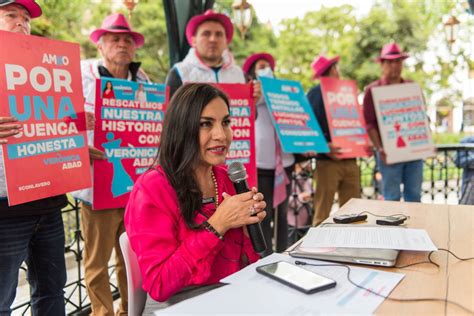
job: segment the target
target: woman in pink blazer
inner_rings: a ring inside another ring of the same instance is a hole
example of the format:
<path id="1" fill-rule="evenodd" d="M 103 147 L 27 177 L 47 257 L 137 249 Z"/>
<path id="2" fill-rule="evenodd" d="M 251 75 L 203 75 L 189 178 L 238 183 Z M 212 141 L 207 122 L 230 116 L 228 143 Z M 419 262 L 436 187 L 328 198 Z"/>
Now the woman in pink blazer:
<path id="1" fill-rule="evenodd" d="M 263 195 L 254 188 L 248 192 L 236 195 L 233 185 L 227 175 L 224 162 L 232 140 L 232 131 L 230 125 L 229 102 L 225 94 L 213 86 L 206 84 L 186 84 L 178 90 L 171 100 L 165 116 L 159 152 L 155 166 L 141 176 L 135 184 L 126 209 L 125 224 L 130 243 L 138 258 L 143 280 L 143 287 L 154 300 L 165 301 L 174 294 L 190 286 L 216 284 L 221 279 L 258 260 L 259 256 L 253 249 L 245 225 L 261 222 L 266 215 Z"/>

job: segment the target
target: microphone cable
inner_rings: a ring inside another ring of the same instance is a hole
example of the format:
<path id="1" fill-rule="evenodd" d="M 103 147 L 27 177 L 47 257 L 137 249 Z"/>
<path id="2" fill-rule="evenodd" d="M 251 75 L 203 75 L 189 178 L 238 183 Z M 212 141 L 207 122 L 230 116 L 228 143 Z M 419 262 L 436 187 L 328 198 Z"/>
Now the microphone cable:
<path id="1" fill-rule="evenodd" d="M 351 279 L 350 274 L 352 270 L 349 265 L 341 264 L 333 263 L 335 264 L 317 264 L 309 263 L 302 261 L 296 260 L 295 263 L 297 265 L 305 266 L 303 265 L 320 267 L 329 266 L 343 267 L 347 269 L 346 277 L 349 282 L 356 287 L 363 290 L 380 297 L 390 301 L 399 302 L 421 302 L 425 301 L 440 302 L 448 303 L 456 306 L 460 308 L 469 313 L 474 314 L 474 311 L 456 302 L 447 299 L 435 298 L 410 298 L 404 299 L 398 298 L 394 298 L 380 294 L 368 288 L 366 288 L 358 284 Z M 395 266 L 395 268 L 403 269 L 404 268 L 420 264 L 428 263 L 436 266 L 439 268 L 439 264 L 435 263 L 431 258 L 432 254 L 436 251 L 431 251 L 428 256 L 428 261 L 419 262 L 402 266 Z M 474 259 L 474 257 L 462 258 L 459 257 L 448 249 L 440 248 L 439 247 L 438 251 L 445 251 L 461 261 L 466 261 Z"/>

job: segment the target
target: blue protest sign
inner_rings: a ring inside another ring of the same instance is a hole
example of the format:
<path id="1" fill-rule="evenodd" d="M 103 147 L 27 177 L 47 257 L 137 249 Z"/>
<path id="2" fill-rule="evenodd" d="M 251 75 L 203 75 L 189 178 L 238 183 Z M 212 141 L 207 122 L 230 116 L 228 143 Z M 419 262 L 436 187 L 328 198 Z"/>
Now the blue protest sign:
<path id="1" fill-rule="evenodd" d="M 283 151 L 289 153 L 304 153 L 308 152 L 327 153 L 330 151 L 319 125 L 310 106 L 300 82 L 294 81 L 260 77 L 264 97 L 269 110 L 271 114 L 272 120 L 281 143 Z"/>

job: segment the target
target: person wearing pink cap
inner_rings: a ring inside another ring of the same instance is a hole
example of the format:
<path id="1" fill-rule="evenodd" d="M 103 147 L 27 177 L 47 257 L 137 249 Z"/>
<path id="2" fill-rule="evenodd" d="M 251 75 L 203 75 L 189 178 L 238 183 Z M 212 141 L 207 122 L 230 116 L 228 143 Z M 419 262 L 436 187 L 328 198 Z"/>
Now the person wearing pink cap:
<path id="1" fill-rule="evenodd" d="M 331 143 L 331 139 L 321 86 L 319 83 L 308 92 L 307 97 L 325 138 L 331 151 L 327 154 L 320 154 L 316 155 L 317 162 L 314 176 L 317 184 L 313 204 L 315 212 L 313 218 L 313 226 L 317 226 L 329 216 L 333 203 L 336 191 L 338 195 L 339 205 L 343 205 L 352 198 L 360 198 L 360 174 L 356 159 L 341 159 L 337 157 L 340 147 L 335 146 Z M 311 65 L 313 72 L 313 79 L 319 79 L 323 77 L 338 78 L 340 77 L 338 68 L 339 56 L 332 58 L 328 58 L 322 55 L 315 59 Z"/>
<path id="2" fill-rule="evenodd" d="M 92 315 L 114 315 L 113 299 L 110 288 L 108 269 L 108 262 L 114 249 L 116 257 L 116 270 L 121 301 L 117 315 L 126 315 L 128 302 L 126 272 L 122 255 L 119 244 L 119 237 L 124 231 L 124 208 L 101 210 L 97 211 L 92 209 L 92 188 L 87 189 L 73 192 L 73 196 L 81 201 L 81 229 L 84 239 L 84 256 L 85 278 L 87 289 L 91 303 Z M 91 41 L 95 43 L 102 58 L 95 60 L 85 60 L 81 64 L 83 91 L 85 99 L 85 109 L 88 113 L 87 118 L 91 121 L 95 108 L 95 92 L 96 78 L 118 78 L 143 83 L 149 82 L 149 78 L 140 67 L 140 63 L 133 61 L 136 50 L 144 44 L 144 38 L 142 34 L 134 32 L 123 14 L 112 14 L 105 18 L 101 27 L 93 31 L 90 35 Z M 90 147 L 90 152 L 91 159 L 104 159 L 104 153 L 95 148 Z M 89 147 L 93 145 L 93 130 L 88 130 L 88 139 Z"/>
<path id="3" fill-rule="evenodd" d="M 277 252 L 281 252 L 288 248 L 288 223 L 287 218 L 288 198 L 290 194 L 291 182 L 287 181 L 280 198 L 275 199 L 275 195 L 279 195 L 279 191 L 275 189 L 275 177 L 277 177 L 277 164 L 281 166 L 278 170 L 284 170 L 286 173 L 286 179 L 289 179 L 293 170 L 295 159 L 293 154 L 283 153 L 264 98 L 262 96 L 256 103 L 256 107 L 257 115 L 255 123 L 256 158 L 258 181 L 258 188 L 263 193 L 267 207 L 267 215 L 261 224 L 268 250 L 264 253 L 264 257 L 272 253 L 272 240 L 275 235 L 275 243 L 274 247 Z M 258 80 L 258 77 L 274 77 L 273 73 L 275 68 L 275 59 L 271 54 L 263 52 L 253 54 L 247 57 L 242 67 L 248 81 Z"/>
<path id="4" fill-rule="evenodd" d="M 64 298 L 64 288 L 66 281 L 66 271 L 64 253 L 64 230 L 61 209 L 67 205 L 66 195 L 62 195 L 34 201 L 14 206 L 9 206 L 6 191 L 5 173 L 2 164 L 0 164 L 0 315 L 10 315 L 18 284 L 18 275 L 22 262 L 26 263 L 31 296 L 31 315 L 65 315 Z M 31 19 L 41 16 L 42 12 L 41 8 L 34 0 L 0 0 L 0 30 L 12 32 L 26 35 L 30 35 L 30 23 Z M 8 143 L 8 138 L 16 134 L 21 130 L 21 126 L 14 117 L 0 117 L 0 143 Z M 0 160 L 2 160 L 3 152 L 0 146 Z M 0 45 L 8 45 L 7 42 Z"/>
<path id="5" fill-rule="evenodd" d="M 166 79 L 166 83 L 170 88 L 170 97 L 184 83 L 194 82 L 211 83 L 245 83 L 244 75 L 241 68 L 235 64 L 233 56 L 229 50 L 228 46 L 232 40 L 234 30 L 231 20 L 224 14 L 217 13 L 208 9 L 205 13 L 195 16 L 188 21 L 186 28 L 186 38 L 191 48 L 183 61 L 175 64 L 170 70 Z M 254 83 L 254 97 L 257 101 L 261 95 L 261 88 L 259 83 Z"/>
<path id="6" fill-rule="evenodd" d="M 364 96 L 363 109 L 369 136 L 377 152 L 377 157 L 382 177 L 384 199 L 391 201 L 399 201 L 402 195 L 400 185 L 403 184 L 403 195 L 404 201 L 411 202 L 419 202 L 421 198 L 421 189 L 423 174 L 423 160 L 418 160 L 392 164 L 386 164 L 386 155 L 384 151 L 379 131 L 372 95 L 372 88 L 380 86 L 395 84 L 399 84 L 407 82 L 402 76 L 403 61 L 410 56 L 402 51 L 396 43 L 390 43 L 383 46 L 380 55 L 377 59 L 381 66 L 381 78 L 373 82 L 366 87 Z"/>

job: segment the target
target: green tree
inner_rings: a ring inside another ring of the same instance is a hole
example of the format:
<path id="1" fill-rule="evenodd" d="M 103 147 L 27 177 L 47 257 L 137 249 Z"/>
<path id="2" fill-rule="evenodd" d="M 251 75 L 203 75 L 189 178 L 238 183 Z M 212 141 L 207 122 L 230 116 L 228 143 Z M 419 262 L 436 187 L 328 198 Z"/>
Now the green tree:
<path id="1" fill-rule="evenodd" d="M 32 34 L 34 35 L 43 36 L 55 39 L 70 41 L 77 41 L 81 36 L 83 13 L 87 8 L 88 4 L 84 1 L 78 0 L 63 1 L 59 0 L 39 0 L 38 2 L 41 6 L 44 14 L 32 23 Z"/>
<path id="2" fill-rule="evenodd" d="M 345 5 L 338 7 L 323 7 L 318 11 L 314 11 L 306 13 L 303 19 L 296 18 L 284 20 L 282 24 L 283 27 L 277 39 L 277 50 L 276 57 L 281 66 L 278 68 L 278 74 L 282 77 L 294 80 L 301 81 L 306 90 L 314 84 L 312 78 L 311 63 L 317 55 L 324 54 L 328 56 L 341 55 L 343 59 L 341 63 L 345 64 L 344 59 L 351 54 L 350 48 L 355 36 L 356 28 L 356 19 L 353 12 L 354 8 L 349 5 Z M 345 72 L 344 67 L 340 69 Z"/>
<path id="3" fill-rule="evenodd" d="M 428 94 L 432 94 L 428 83 L 433 80 L 434 73 L 426 73 L 423 67 L 424 61 L 423 53 L 427 50 L 429 40 L 436 32 L 437 28 L 440 24 L 444 15 L 452 9 L 453 4 L 446 1 L 440 1 L 434 2 L 422 0 L 384 0 L 377 3 L 371 10 L 368 15 L 358 21 L 358 31 L 355 36 L 351 49 L 353 53 L 349 57 L 347 66 L 348 72 L 356 79 L 361 89 L 380 76 L 380 67 L 374 61 L 383 45 L 392 41 L 396 42 L 411 55 L 410 66 L 405 72 L 405 76 L 420 83 Z"/>
<path id="4" fill-rule="evenodd" d="M 109 1 L 105 2 L 74 0 L 38 0 L 43 10 L 43 15 L 32 23 L 32 34 L 60 40 L 70 41 L 79 43 L 81 47 L 81 55 L 83 59 L 99 57 L 96 45 L 90 41 L 89 36 L 92 31 L 101 26 L 103 20 L 107 15 L 111 14 L 113 9 Z M 142 0 L 133 12 L 131 24 L 134 29 L 145 36 L 145 45 L 137 51 L 136 59 L 142 62 L 143 67 L 153 81 L 158 82 L 164 82 L 168 68 L 168 51 L 165 20 L 162 1 Z M 120 7 L 114 12 L 120 12 L 128 16 L 127 9 Z"/>
<path id="5" fill-rule="evenodd" d="M 253 23 L 243 39 L 238 29 L 234 26 L 234 34 L 232 42 L 230 44 L 229 48 L 233 53 L 235 60 L 238 65 L 242 65 L 245 59 L 251 54 L 261 52 L 267 52 L 273 55 L 275 54 L 275 48 L 277 44 L 276 37 L 270 27 L 264 23 L 260 22 L 257 17 L 256 13 L 252 7 Z M 232 0 L 223 0 L 215 2 L 214 11 L 225 14 L 232 19 Z"/>
<path id="6" fill-rule="evenodd" d="M 442 37 L 441 18 L 455 7 L 455 3 L 447 1 L 407 0 L 379 0 L 366 16 L 358 16 L 352 5 L 344 5 L 337 7 L 323 7 L 319 10 L 306 13 L 305 17 L 283 20 L 279 34 L 275 34 L 268 26 L 255 18 L 245 40 L 241 39 L 239 31 L 235 29 L 234 38 L 230 46 L 237 63 L 241 65 L 244 59 L 252 53 L 266 51 L 274 55 L 277 62 L 277 73 L 279 77 L 301 81 L 306 90 L 314 85 L 310 64 L 315 57 L 321 54 L 332 56 L 341 55 L 340 68 L 343 76 L 357 81 L 360 89 L 380 76 L 380 67 L 374 60 L 378 55 L 382 46 L 391 41 L 397 41 L 412 57 L 408 62 L 404 76 L 421 83 L 428 96 L 434 91 L 451 87 L 453 71 L 463 65 L 473 65 L 467 49 L 459 49 L 451 52 L 452 58 L 447 58 L 436 49 L 433 65 L 428 68 L 425 52 L 434 48 L 429 46 L 429 41 L 437 37 Z M 33 34 L 66 41 L 78 42 L 81 46 L 82 58 L 93 58 L 98 56 L 96 47 L 88 38 L 91 31 L 99 26 L 105 16 L 111 13 L 112 5 L 110 1 L 74 0 L 38 0 L 45 14 L 33 23 Z M 162 1 L 150 0 L 141 0 L 133 12 L 132 24 L 136 30 L 145 35 L 145 45 L 137 51 L 137 60 L 142 61 L 143 67 L 154 81 L 163 82 L 168 71 L 168 50 L 165 19 Z M 231 0 L 216 0 L 214 10 L 232 16 Z M 124 7 L 119 6 L 118 10 L 126 14 Z M 469 32 L 464 40 L 470 43 Z"/>
<path id="7" fill-rule="evenodd" d="M 375 60 L 384 44 L 395 41 L 405 50 L 409 52 L 412 58 L 408 61 L 404 76 L 420 83 L 429 97 L 438 86 L 446 88 L 456 63 L 468 60 L 467 56 L 462 56 L 461 50 L 456 61 L 448 61 L 444 59 L 436 51 L 437 65 L 434 70 L 427 70 L 425 57 L 425 53 L 433 48 L 427 46 L 430 40 L 444 35 L 439 33 L 442 19 L 456 4 L 446 1 L 405 0 L 379 0 L 371 9 L 369 13 L 363 16 L 357 16 L 353 7 L 349 5 L 344 5 L 336 7 L 326 7 L 322 6 L 320 10 L 309 12 L 302 18 L 287 19 L 282 21 L 282 29 L 277 39 L 276 58 L 280 65 L 278 72 L 281 77 L 301 81 L 306 90 L 314 84 L 310 64 L 315 57 L 321 54 L 329 56 L 341 55 L 340 68 L 343 77 L 356 80 L 361 90 L 369 83 L 380 77 L 380 66 Z"/>
<path id="8" fill-rule="evenodd" d="M 169 69 L 169 60 L 166 23 L 162 1 L 150 0 L 141 0 L 133 12 L 132 21 L 135 31 L 142 33 L 145 37 L 145 43 L 143 47 L 137 50 L 137 60 L 141 61 L 143 68 L 154 82 L 160 83 L 164 82 Z"/>
<path id="9" fill-rule="evenodd" d="M 37 0 L 41 6 L 43 11 L 43 15 L 32 23 L 32 35 L 44 36 L 53 39 L 75 42 L 80 44 L 82 58 L 89 58 L 94 57 L 98 54 L 95 46 L 88 38 L 91 31 L 96 27 L 100 26 L 102 20 L 106 15 L 110 14 L 110 4 L 78 0 L 70 0 L 66 1 L 60 0 Z"/>

